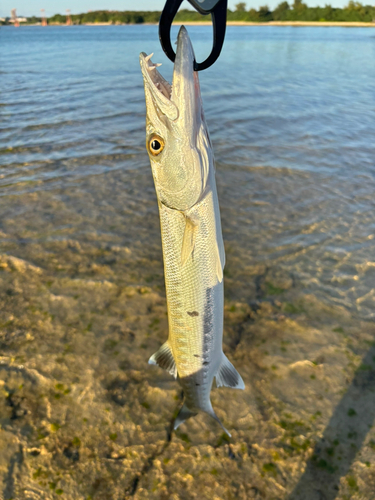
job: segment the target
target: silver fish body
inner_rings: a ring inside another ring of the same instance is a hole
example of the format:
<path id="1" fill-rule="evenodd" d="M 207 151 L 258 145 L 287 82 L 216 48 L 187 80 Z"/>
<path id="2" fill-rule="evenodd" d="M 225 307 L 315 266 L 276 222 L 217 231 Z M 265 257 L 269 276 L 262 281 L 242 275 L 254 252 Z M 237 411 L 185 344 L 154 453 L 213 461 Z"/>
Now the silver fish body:
<path id="1" fill-rule="evenodd" d="M 159 206 L 169 324 L 169 338 L 149 360 L 150 364 L 157 364 L 177 378 L 184 391 L 185 401 L 175 422 L 175 429 L 188 418 L 203 410 L 221 424 L 211 405 L 210 394 L 214 376 L 217 385 L 244 389 L 244 384 L 241 377 L 222 351 L 223 319 L 223 273 L 225 258 L 216 185 L 213 154 L 202 106 L 198 76 L 193 70 L 194 54 L 186 29 L 181 27 L 178 38 L 172 86 L 160 75 L 150 57 L 143 53 L 139 56 L 144 82 L 146 102 L 146 142 L 151 164 Z"/>

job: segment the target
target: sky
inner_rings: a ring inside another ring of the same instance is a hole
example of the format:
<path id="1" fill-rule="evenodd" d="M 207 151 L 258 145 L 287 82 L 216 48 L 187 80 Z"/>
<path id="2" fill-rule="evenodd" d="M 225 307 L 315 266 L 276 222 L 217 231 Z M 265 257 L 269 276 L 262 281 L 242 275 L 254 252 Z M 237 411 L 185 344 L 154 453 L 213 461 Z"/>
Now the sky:
<path id="1" fill-rule="evenodd" d="M 72 13 L 80 13 L 92 10 L 162 10 L 166 0 L 137 0 L 135 9 L 134 4 L 134 0 L 0 0 L 0 17 L 10 16 L 10 9 L 17 8 L 17 15 L 30 16 L 35 15 L 40 17 L 40 9 L 45 8 L 47 18 L 57 13 L 65 14 L 66 9 L 70 9 Z M 348 0 L 305 0 L 305 3 L 311 6 L 330 4 L 335 7 L 342 7 L 348 3 Z M 283 0 L 248 0 L 246 3 L 248 9 L 253 8 L 259 8 L 259 6 L 267 4 L 272 9 Z M 228 0 L 229 8 L 234 9 L 234 5 L 242 0 Z M 191 6 L 186 0 L 181 7 L 184 8 L 191 8 Z M 292 0 L 288 3 L 294 3 Z"/>

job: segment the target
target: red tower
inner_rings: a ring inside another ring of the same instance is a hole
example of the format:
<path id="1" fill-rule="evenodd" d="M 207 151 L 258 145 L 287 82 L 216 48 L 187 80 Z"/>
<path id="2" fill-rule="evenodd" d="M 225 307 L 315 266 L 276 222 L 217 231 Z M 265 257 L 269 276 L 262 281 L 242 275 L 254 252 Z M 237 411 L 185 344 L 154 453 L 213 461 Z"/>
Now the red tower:
<path id="1" fill-rule="evenodd" d="M 45 16 L 45 9 L 41 9 L 42 16 L 41 17 L 42 20 L 41 21 L 42 26 L 47 26 L 47 20 Z"/>
<path id="2" fill-rule="evenodd" d="M 11 12 L 11 23 L 12 21 L 15 27 L 19 27 L 20 26 L 16 12 L 16 9 L 12 9 Z"/>
<path id="3" fill-rule="evenodd" d="M 70 26 L 71 24 L 72 26 L 72 21 L 70 13 L 70 10 L 68 9 L 65 11 L 67 12 L 66 21 L 66 25 Z"/>

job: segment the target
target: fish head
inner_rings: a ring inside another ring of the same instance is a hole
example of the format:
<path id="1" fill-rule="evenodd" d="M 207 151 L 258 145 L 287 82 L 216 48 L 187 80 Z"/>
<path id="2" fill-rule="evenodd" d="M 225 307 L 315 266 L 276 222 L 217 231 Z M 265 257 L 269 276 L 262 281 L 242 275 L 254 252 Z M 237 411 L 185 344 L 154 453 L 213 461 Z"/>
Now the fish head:
<path id="1" fill-rule="evenodd" d="M 146 105 L 146 145 L 149 156 L 157 194 L 159 201 L 170 208 L 182 211 L 188 210 L 198 202 L 204 192 L 208 178 L 209 168 L 213 161 L 212 150 L 204 117 L 199 84 L 198 73 L 194 71 L 194 64 L 195 58 L 193 48 L 186 29 L 182 26 L 178 34 L 176 56 L 174 66 L 172 86 L 165 80 L 151 61 L 151 57 L 144 53 L 140 53 L 140 61 L 144 82 Z"/>

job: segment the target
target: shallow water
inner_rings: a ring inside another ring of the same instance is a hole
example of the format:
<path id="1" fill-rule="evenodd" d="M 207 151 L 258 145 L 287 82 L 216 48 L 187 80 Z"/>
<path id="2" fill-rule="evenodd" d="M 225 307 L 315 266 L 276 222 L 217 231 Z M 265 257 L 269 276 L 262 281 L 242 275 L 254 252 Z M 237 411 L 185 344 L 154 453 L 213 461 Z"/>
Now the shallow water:
<path id="1" fill-rule="evenodd" d="M 222 490 L 222 498 L 286 498 L 300 478 L 301 498 L 335 498 L 336 493 L 313 493 L 316 476 L 304 481 L 303 467 L 330 437 L 330 428 L 339 429 L 343 443 L 353 431 L 349 405 L 357 404 L 356 447 L 366 457 L 356 462 L 350 442 L 340 466 L 332 465 L 331 476 L 317 478 L 340 489 L 340 498 L 369 498 L 375 476 L 365 463 L 373 463 L 374 437 L 366 434 L 375 416 L 375 405 L 368 406 L 369 381 L 375 380 L 371 366 L 375 296 L 375 144 L 375 109 L 373 83 L 375 79 L 375 37 L 372 29 L 265 27 L 229 27 L 223 52 L 216 65 L 200 75 L 203 100 L 217 163 L 217 179 L 227 259 L 225 274 L 226 314 L 225 347 L 249 387 L 245 395 L 224 393 L 232 405 L 229 409 L 219 391 L 212 396 L 234 434 L 234 446 L 213 439 L 204 429 L 218 430 L 203 418 L 186 425 L 187 434 L 176 434 L 183 446 L 163 437 L 178 394 L 177 384 L 159 371 L 147 371 L 146 360 L 166 337 L 165 301 L 157 205 L 144 140 L 145 104 L 138 54 L 156 52 L 153 60 L 163 62 L 162 74 L 170 79 L 173 67 L 161 52 L 156 26 L 0 28 L 0 164 L 1 374 L 7 389 L 1 421 L 10 456 L 0 460 L 4 498 L 48 498 L 43 492 L 60 488 L 68 498 L 122 498 L 121 490 L 146 499 L 154 481 L 162 481 L 166 498 L 184 485 L 187 499 L 200 490 L 199 498 L 211 498 L 218 487 L 202 476 L 202 486 L 188 487 L 190 479 L 169 476 L 172 471 L 156 472 L 156 458 L 181 453 L 177 471 L 195 475 L 184 461 L 192 452 L 202 468 L 208 454 L 199 444 L 209 441 L 213 458 L 220 446 L 238 484 Z M 210 50 L 210 27 L 188 27 L 199 60 Z M 27 452 L 31 481 L 19 480 L 13 465 L 22 462 L 15 435 Z M 361 365 L 369 378 L 359 382 L 353 372 Z M 82 465 L 73 477 L 69 468 L 77 462 Z M 290 428 L 281 423 L 295 415 Z M 349 417 L 336 414 L 342 406 Z M 211 471 L 219 466 L 212 458 Z M 84 419 L 94 422 L 88 430 Z M 310 425 L 294 424 L 307 419 Z M 242 457 L 240 465 L 231 456 Z"/>
<path id="2" fill-rule="evenodd" d="M 374 317 L 374 203 L 375 113 L 373 87 L 375 75 L 375 38 L 372 30 L 336 28 L 229 27 L 223 55 L 215 66 L 201 75 L 202 92 L 217 161 L 225 240 L 235 246 L 248 263 L 279 262 L 303 282 L 305 287 L 329 301 L 339 302 L 363 317 Z M 117 170 L 124 181 L 149 165 L 144 148 L 144 100 L 138 62 L 139 51 L 155 52 L 155 60 L 165 63 L 165 75 L 170 78 L 171 66 L 162 53 L 157 40 L 155 26 L 122 26 L 118 27 L 51 27 L 46 30 L 36 27 L 1 30 L 1 195 L 7 199 L 10 195 L 68 188 L 85 183 L 84 177 L 100 176 L 90 179 L 90 192 L 94 197 L 96 186 Z M 199 60 L 208 52 L 211 34 L 208 27 L 189 27 Z M 150 189 L 149 200 L 155 197 Z M 139 204 L 145 199 L 141 193 Z"/>

